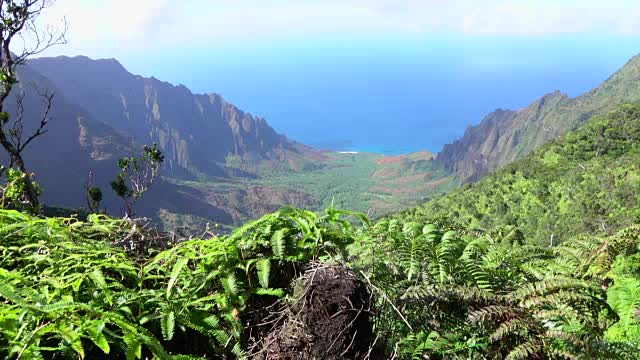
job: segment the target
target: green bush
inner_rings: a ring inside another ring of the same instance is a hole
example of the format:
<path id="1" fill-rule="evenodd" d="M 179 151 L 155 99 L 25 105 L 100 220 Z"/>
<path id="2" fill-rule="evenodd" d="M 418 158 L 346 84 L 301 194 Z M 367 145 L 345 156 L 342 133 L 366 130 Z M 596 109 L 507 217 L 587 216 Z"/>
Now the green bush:
<path id="1" fill-rule="evenodd" d="M 0 176 L 6 175 L 6 181 L 4 185 L 0 186 L 0 195 L 1 193 L 0 206 L 1 209 L 13 209 L 35 214 L 39 213 L 41 209 L 39 206 L 35 208 L 26 196 L 26 184 L 27 178 L 24 173 L 14 168 L 5 169 L 3 166 L 0 170 Z M 34 180 L 31 183 L 36 194 L 39 197 L 42 193 L 42 189 Z"/>
<path id="2" fill-rule="evenodd" d="M 4 358 L 116 358 L 139 359 L 152 355 L 157 358 L 173 358 L 175 353 L 202 356 L 213 353 L 244 357 L 243 317 L 251 304 L 259 298 L 275 300 L 286 295 L 289 282 L 294 277 L 296 268 L 301 268 L 312 260 L 343 257 L 347 243 L 351 243 L 350 223 L 340 218 L 351 213 L 330 209 L 322 216 L 303 210 L 287 208 L 248 224 L 226 237 L 188 240 L 141 262 L 135 261 L 122 250 L 111 245 L 130 223 L 92 214 L 86 222 L 59 218 L 36 218 L 14 211 L 0 211 L 0 348 L 0 356 Z M 179 345 L 199 338 L 201 343 L 185 348 Z"/>

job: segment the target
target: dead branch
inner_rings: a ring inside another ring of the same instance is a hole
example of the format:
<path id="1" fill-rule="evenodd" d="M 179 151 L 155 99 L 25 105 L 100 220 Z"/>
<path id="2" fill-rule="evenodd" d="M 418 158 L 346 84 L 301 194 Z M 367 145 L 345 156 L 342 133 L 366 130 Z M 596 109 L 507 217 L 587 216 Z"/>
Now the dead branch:
<path id="1" fill-rule="evenodd" d="M 17 94 L 17 113 L 11 126 L 7 127 L 10 122 L 10 115 L 5 111 L 6 102 L 18 80 L 17 72 L 18 66 L 25 63 L 27 59 L 42 52 L 55 45 L 66 43 L 67 24 L 65 19 L 60 29 L 47 25 L 43 30 L 38 27 L 37 20 L 45 9 L 51 6 L 55 0 L 0 0 L 0 143 L 9 155 L 11 166 L 17 166 L 21 172 L 25 174 L 25 196 L 35 212 L 39 207 L 38 192 L 32 182 L 32 175 L 27 169 L 22 156 L 23 151 L 31 142 L 45 133 L 49 118 L 49 114 L 54 95 L 47 92 L 39 94 L 44 98 L 45 110 L 34 133 L 24 139 L 24 93 Z M 17 48 L 21 50 L 15 52 L 11 52 Z M 21 39 L 22 46 L 18 43 Z"/>

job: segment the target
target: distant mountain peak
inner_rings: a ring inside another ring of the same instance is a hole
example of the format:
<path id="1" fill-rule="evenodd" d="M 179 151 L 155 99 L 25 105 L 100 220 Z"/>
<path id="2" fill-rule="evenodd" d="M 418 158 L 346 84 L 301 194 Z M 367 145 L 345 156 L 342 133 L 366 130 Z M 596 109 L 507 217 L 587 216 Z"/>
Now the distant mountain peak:
<path id="1" fill-rule="evenodd" d="M 546 94 L 542 97 L 543 99 L 548 98 L 567 97 L 569 96 L 557 89 L 553 91 Z"/>

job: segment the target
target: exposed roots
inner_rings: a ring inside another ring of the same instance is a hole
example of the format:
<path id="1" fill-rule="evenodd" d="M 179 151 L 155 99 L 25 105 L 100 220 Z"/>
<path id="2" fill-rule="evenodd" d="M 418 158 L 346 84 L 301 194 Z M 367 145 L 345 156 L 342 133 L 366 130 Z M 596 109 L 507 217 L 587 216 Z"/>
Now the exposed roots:
<path id="1" fill-rule="evenodd" d="M 261 359 L 366 359 L 371 357 L 373 339 L 370 318 L 370 308 L 371 296 L 365 284 L 358 278 L 354 272 L 339 264 L 329 264 L 315 263 L 301 277 L 294 281 L 294 302 L 283 310 L 283 321 L 263 340 L 262 349 L 254 358 Z"/>

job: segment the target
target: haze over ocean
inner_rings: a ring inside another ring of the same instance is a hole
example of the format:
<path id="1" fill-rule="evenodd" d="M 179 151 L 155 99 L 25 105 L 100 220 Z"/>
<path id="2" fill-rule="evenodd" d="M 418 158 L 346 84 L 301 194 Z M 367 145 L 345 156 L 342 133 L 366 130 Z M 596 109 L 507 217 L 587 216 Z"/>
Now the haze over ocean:
<path id="1" fill-rule="evenodd" d="M 213 51 L 196 50 L 171 57 L 157 57 L 153 66 L 127 59 L 123 61 L 133 72 L 150 75 L 178 84 L 182 83 L 195 92 L 217 92 L 242 109 L 264 117 L 277 130 L 291 138 L 314 146 L 339 150 L 369 151 L 395 154 L 421 150 L 439 151 L 443 145 L 461 136 L 468 125 L 476 124 L 487 114 L 497 108 L 517 109 L 526 106 L 546 93 L 557 90 L 576 96 L 596 86 L 640 51 L 635 37 L 601 37 L 591 35 L 494 38 L 457 36 L 384 38 L 373 41 L 354 38 L 348 39 L 289 41 L 277 43 L 243 44 L 242 49 L 231 46 Z"/>

